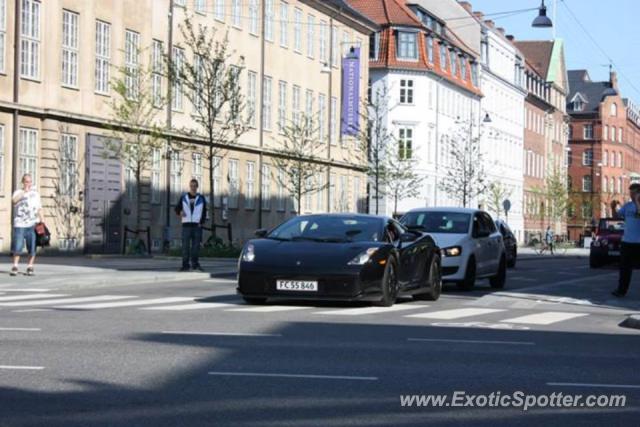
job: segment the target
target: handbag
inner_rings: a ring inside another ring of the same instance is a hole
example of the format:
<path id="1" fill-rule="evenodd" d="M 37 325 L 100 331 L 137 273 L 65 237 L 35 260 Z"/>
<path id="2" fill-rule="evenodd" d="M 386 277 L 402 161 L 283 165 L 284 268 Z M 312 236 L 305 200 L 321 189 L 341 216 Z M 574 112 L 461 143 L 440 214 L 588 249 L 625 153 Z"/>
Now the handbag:
<path id="1" fill-rule="evenodd" d="M 39 223 L 35 225 L 36 241 L 36 246 L 45 247 L 50 246 L 51 234 L 49 230 L 44 223 Z"/>

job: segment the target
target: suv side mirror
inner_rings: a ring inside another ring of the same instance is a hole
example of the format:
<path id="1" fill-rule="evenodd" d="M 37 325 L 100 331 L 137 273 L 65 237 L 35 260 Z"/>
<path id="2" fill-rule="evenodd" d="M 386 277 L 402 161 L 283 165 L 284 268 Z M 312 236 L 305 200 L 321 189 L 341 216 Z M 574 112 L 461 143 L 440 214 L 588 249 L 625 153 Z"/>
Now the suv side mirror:
<path id="1" fill-rule="evenodd" d="M 418 239 L 418 235 L 414 233 L 410 232 L 408 232 L 400 235 L 400 242 L 412 242 Z"/>
<path id="2" fill-rule="evenodd" d="M 255 236 L 258 238 L 263 238 L 267 236 L 268 230 L 263 228 L 255 231 Z"/>

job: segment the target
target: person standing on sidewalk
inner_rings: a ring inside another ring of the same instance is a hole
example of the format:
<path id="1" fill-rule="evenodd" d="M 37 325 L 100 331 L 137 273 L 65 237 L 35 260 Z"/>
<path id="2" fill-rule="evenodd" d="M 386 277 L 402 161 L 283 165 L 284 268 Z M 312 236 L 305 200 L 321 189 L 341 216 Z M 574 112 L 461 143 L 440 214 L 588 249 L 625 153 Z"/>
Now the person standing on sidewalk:
<path id="1" fill-rule="evenodd" d="M 16 190 L 12 196 L 12 202 L 14 206 L 13 231 L 11 252 L 13 257 L 13 264 L 10 275 L 15 277 L 18 273 L 18 267 L 20 259 L 20 255 L 26 241 L 26 246 L 29 258 L 26 273 L 29 277 L 34 274 L 34 265 L 36 253 L 36 242 L 35 225 L 39 222 L 44 222 L 40 196 L 33 186 L 33 181 L 31 175 L 25 174 L 22 178 L 22 189 Z"/>
<path id="2" fill-rule="evenodd" d="M 632 275 L 632 270 L 640 261 L 640 183 L 633 183 L 629 188 L 631 200 L 622 206 L 617 212 L 617 216 L 624 220 L 624 232 L 621 245 L 621 255 L 618 288 L 611 293 L 617 297 L 624 297 L 628 291 Z M 614 212 L 617 205 L 614 201 Z"/>
<path id="3" fill-rule="evenodd" d="M 190 267 L 189 262 L 191 262 L 191 269 L 199 271 L 204 271 L 199 263 L 199 252 L 202 239 L 202 227 L 206 220 L 207 205 L 204 197 L 198 192 L 199 184 L 196 179 L 192 179 L 189 184 L 189 192 L 183 194 L 178 201 L 175 207 L 176 215 L 182 220 L 182 266 L 180 271 L 189 271 Z"/>
<path id="4" fill-rule="evenodd" d="M 554 255 L 554 234 L 551 228 L 551 226 L 548 226 L 545 233 L 545 242 L 549 250 L 551 255 Z"/>

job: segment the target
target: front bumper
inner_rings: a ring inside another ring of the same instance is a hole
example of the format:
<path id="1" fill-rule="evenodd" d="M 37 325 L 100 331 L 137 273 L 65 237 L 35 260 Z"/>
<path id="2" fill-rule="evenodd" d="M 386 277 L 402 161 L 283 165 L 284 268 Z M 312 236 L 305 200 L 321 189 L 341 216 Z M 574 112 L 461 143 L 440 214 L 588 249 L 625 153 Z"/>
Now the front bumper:
<path id="1" fill-rule="evenodd" d="M 606 246 L 591 246 L 590 251 L 590 256 L 592 257 L 604 259 L 611 258 L 620 258 L 620 246 L 614 246 L 608 245 Z"/>
<path id="2" fill-rule="evenodd" d="M 319 300 L 360 301 L 379 301 L 382 296 L 381 290 L 382 278 L 384 269 L 372 265 L 370 269 L 357 266 L 329 274 L 325 271 L 309 269 L 302 271 L 286 267 L 249 266 L 244 263 L 239 267 L 237 292 L 244 297 Z M 285 291 L 276 289 L 276 283 L 278 279 L 287 280 L 318 281 L 318 291 Z"/>
<path id="3" fill-rule="evenodd" d="M 462 256 L 458 256 L 456 257 L 442 257 L 441 262 L 443 277 L 442 276 L 443 281 L 460 281 L 464 279 L 465 274 L 466 258 Z"/>

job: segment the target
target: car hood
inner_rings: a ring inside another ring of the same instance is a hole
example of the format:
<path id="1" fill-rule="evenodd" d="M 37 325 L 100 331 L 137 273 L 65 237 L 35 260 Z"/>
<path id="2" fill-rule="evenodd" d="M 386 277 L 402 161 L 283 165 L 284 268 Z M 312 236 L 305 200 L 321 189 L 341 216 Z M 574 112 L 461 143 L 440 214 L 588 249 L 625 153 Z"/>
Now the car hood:
<path id="1" fill-rule="evenodd" d="M 381 247 L 383 243 L 368 242 L 331 243 L 304 241 L 281 241 L 269 239 L 256 239 L 248 243 L 254 245 L 255 259 L 255 265 L 261 265 L 279 267 L 299 267 L 340 266 L 344 266 L 360 253 L 371 247 Z"/>
<path id="2" fill-rule="evenodd" d="M 443 249 L 449 247 L 454 246 L 461 245 L 463 241 L 467 238 L 467 234 L 439 233 L 428 233 L 435 241 L 438 247 L 443 248 Z"/>

